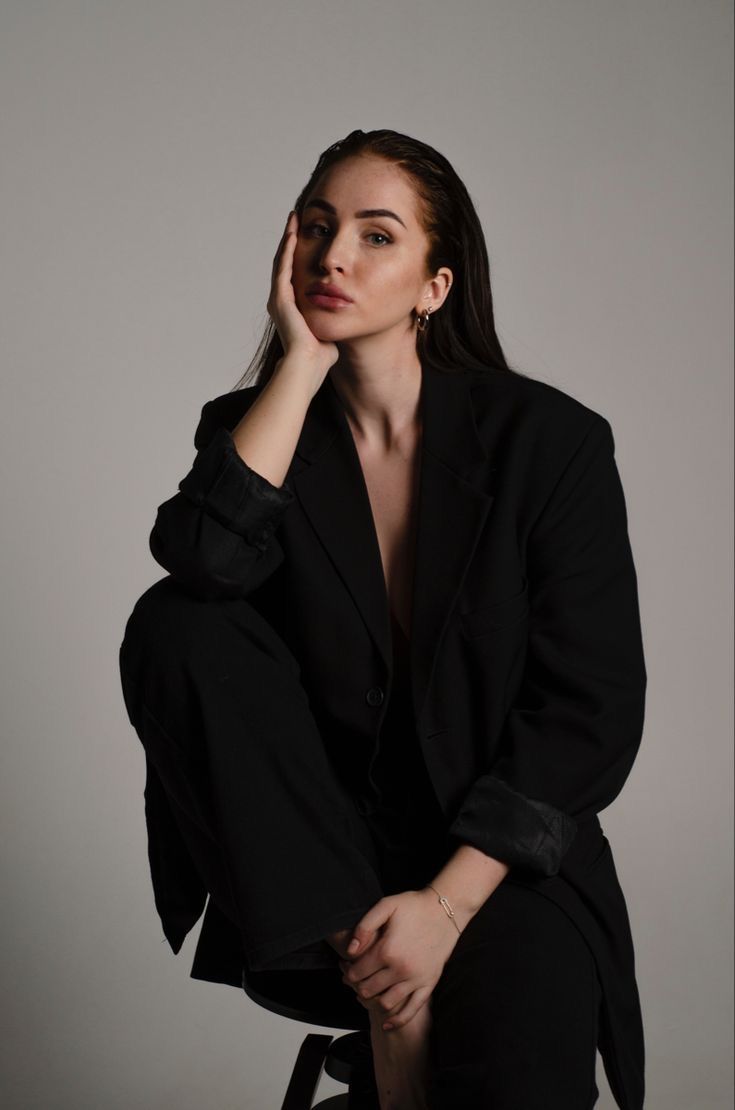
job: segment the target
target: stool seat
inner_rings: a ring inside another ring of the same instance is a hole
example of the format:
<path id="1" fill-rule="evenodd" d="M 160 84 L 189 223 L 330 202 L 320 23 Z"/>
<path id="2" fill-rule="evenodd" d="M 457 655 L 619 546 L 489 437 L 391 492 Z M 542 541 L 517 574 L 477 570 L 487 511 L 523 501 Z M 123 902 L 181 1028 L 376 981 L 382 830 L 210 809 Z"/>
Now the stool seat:
<path id="1" fill-rule="evenodd" d="M 331 1035 L 307 1034 L 300 1047 L 280 1110 L 380 1110 L 374 1074 L 368 1011 L 360 1004 L 351 988 L 342 983 L 339 970 L 326 969 L 257 971 L 243 970 L 243 990 L 258 1005 L 282 1016 L 312 1025 L 352 1030 L 349 1034 L 334 1039 Z M 323 1070 L 331 1077 L 347 1085 L 348 1092 L 314 1104 L 313 1100 Z"/>
<path id="2" fill-rule="evenodd" d="M 342 982 L 339 970 L 321 969 L 295 969 L 252 971 L 243 972 L 243 989 L 256 1003 L 273 1012 L 296 1021 L 341 1029 L 370 1030 L 369 1013 L 358 1001 L 353 990 Z"/>

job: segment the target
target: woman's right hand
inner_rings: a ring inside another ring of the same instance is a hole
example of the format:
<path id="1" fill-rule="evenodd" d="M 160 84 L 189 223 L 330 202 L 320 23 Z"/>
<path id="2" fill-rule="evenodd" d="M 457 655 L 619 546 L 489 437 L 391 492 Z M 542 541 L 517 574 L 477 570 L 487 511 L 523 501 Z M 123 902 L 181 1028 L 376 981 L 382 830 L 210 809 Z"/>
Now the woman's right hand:
<path id="1" fill-rule="evenodd" d="M 332 341 L 321 341 L 313 334 L 306 320 L 296 304 L 292 279 L 292 262 L 298 234 L 298 215 L 294 210 L 290 215 L 274 258 L 270 294 L 267 304 L 267 310 L 277 329 L 284 351 L 284 356 L 301 356 L 325 376 L 329 369 L 339 358 L 339 349 Z"/>

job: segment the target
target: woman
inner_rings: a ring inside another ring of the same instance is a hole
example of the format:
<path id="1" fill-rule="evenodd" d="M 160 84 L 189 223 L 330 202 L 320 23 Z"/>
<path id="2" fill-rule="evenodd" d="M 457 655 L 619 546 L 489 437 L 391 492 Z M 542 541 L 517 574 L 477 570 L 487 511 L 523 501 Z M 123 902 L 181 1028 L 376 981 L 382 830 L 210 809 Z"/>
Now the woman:
<path id="1" fill-rule="evenodd" d="M 170 573 L 138 599 L 119 654 L 126 705 L 147 752 L 146 813 L 155 901 L 175 953 L 210 897 L 191 975 L 239 985 L 243 970 L 288 969 L 334 976 L 368 1009 L 380 1106 L 585 1110 L 596 1102 L 596 1047 L 620 1108 L 635 1110 L 643 1101 L 643 1034 L 626 905 L 597 815 L 621 790 L 641 743 L 646 679 L 634 568 L 610 424 L 578 400 L 508 367 L 496 335 L 483 233 L 468 193 L 447 160 L 427 145 L 392 131 L 355 132 L 324 152 L 290 215 L 274 260 L 268 309 L 272 321 L 256 356 L 258 381 L 205 403 L 195 437 L 198 455 L 175 495 L 160 506 L 151 538 L 152 555 Z"/>

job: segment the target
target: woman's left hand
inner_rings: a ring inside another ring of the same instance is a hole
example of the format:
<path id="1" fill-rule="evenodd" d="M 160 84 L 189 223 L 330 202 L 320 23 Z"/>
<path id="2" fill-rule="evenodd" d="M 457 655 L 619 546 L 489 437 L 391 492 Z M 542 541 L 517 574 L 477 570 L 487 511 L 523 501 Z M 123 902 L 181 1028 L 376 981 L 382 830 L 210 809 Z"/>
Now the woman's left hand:
<path id="1" fill-rule="evenodd" d="M 459 937 L 457 929 L 440 904 L 433 889 L 426 889 L 385 896 L 373 906 L 354 927 L 352 934 L 360 943 L 356 953 L 339 962 L 344 982 L 354 989 L 360 1001 L 379 999 L 387 1020 L 395 1027 L 407 1024 L 429 998 Z"/>

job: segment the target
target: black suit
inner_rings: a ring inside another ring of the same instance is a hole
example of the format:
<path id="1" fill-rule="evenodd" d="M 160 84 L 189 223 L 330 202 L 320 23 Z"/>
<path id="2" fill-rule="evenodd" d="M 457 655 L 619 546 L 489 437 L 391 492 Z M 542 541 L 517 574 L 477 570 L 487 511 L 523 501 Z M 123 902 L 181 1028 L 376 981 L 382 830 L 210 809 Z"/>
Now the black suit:
<path id="1" fill-rule="evenodd" d="M 422 388 L 423 428 L 410 666 L 418 738 L 449 836 L 512 865 L 506 882 L 518 883 L 556 904 L 574 921 L 593 953 L 603 990 L 600 1048 L 613 1091 L 624 1110 L 642 1106 L 644 1045 L 628 915 L 609 846 L 596 815 L 617 797 L 633 764 L 642 735 L 646 678 L 634 567 L 611 427 L 604 418 L 554 386 L 500 371 L 443 373 L 426 368 Z M 217 397 L 204 406 L 194 440 L 199 453 L 175 496 L 160 506 L 151 538 L 151 553 L 176 581 L 201 600 L 249 597 L 292 648 L 326 747 L 346 779 L 370 761 L 382 719 L 381 705 L 391 680 L 391 635 L 385 584 L 368 494 L 349 426 L 328 375 L 310 406 L 285 483 L 278 489 L 248 467 L 235 451 L 230 432 L 259 391 L 258 386 Z M 158 874 L 167 866 L 166 891 L 159 881 L 157 903 L 174 952 L 200 915 L 206 894 L 181 846 L 160 785 L 149 763 L 146 817 Z M 240 985 L 237 963 L 223 964 L 224 924 L 210 900 L 192 971 L 195 977 Z M 362 763 L 343 759 L 345 732 L 364 755 Z"/>

